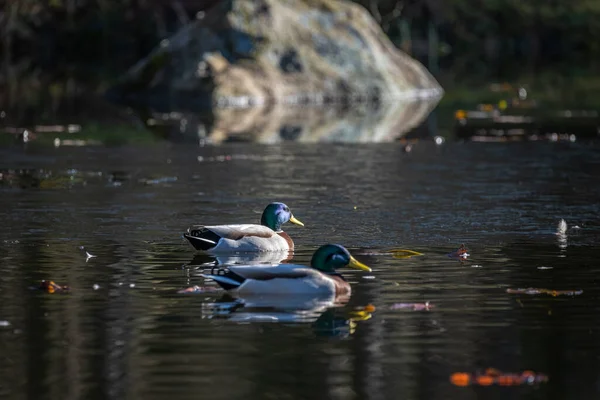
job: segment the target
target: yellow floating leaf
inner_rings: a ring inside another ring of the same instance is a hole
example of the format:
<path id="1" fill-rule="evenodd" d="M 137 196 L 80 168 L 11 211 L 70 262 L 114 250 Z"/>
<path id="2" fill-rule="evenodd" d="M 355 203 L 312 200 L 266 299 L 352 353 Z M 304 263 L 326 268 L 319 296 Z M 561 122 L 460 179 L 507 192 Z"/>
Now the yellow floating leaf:
<path id="1" fill-rule="evenodd" d="M 406 249 L 392 249 L 391 252 L 393 257 L 396 258 L 402 259 L 406 258 L 410 258 L 414 256 L 416 256 L 425 255 L 422 253 Z"/>

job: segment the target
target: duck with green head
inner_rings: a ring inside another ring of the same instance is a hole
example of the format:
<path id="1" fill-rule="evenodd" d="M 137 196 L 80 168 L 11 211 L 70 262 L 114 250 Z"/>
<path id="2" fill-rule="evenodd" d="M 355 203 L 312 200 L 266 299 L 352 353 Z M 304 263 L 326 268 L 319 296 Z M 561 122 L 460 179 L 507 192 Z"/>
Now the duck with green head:
<path id="1" fill-rule="evenodd" d="M 370 268 L 357 260 L 342 245 L 328 244 L 320 247 L 313 255 L 310 267 L 293 264 L 282 264 L 274 266 L 230 266 L 225 274 L 219 275 L 208 274 L 203 276 L 214 280 L 223 288 L 233 294 L 241 296 L 248 295 L 331 295 L 340 296 L 351 294 L 351 286 L 336 270 L 343 267 L 349 267 L 370 272 Z"/>
<path id="2" fill-rule="evenodd" d="M 183 236 L 192 244 L 195 249 L 210 253 L 251 252 L 294 250 L 294 243 L 290 236 L 282 230 L 282 225 L 288 222 L 304 227 L 304 224 L 295 218 L 286 204 L 278 202 L 273 202 L 266 207 L 261 218 L 261 224 L 243 224 L 215 225 L 211 226 L 199 225 L 191 227 Z"/>

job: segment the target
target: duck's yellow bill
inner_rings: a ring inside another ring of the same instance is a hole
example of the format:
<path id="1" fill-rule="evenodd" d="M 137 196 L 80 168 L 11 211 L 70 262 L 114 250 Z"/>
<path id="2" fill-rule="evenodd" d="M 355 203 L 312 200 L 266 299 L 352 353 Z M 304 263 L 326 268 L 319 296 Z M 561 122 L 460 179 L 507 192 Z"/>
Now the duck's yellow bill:
<path id="1" fill-rule="evenodd" d="M 371 269 L 371 268 L 355 259 L 355 258 L 351 256 L 350 259 L 348 266 L 352 268 L 358 269 L 369 272 L 373 271 Z"/>
<path id="2" fill-rule="evenodd" d="M 297 225 L 302 226 L 304 226 L 304 224 L 300 221 L 297 219 L 292 215 L 290 218 L 289 222 L 290 222 Z"/>

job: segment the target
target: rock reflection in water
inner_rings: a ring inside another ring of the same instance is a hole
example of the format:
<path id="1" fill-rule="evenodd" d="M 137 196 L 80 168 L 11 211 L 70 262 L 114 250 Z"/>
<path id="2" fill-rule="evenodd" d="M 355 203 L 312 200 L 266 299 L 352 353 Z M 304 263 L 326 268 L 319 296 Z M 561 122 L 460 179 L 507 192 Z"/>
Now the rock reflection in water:
<path id="1" fill-rule="evenodd" d="M 323 107 L 313 106 L 292 106 L 284 104 L 274 104 L 269 106 L 240 108 L 228 107 L 218 107 L 213 109 L 210 115 L 203 116 L 190 112 L 152 113 L 145 121 L 146 125 L 153 130 L 161 131 L 161 135 L 171 137 L 197 138 L 201 143 L 211 143 L 216 144 L 231 141 L 246 141 L 262 143 L 275 143 L 289 141 L 300 142 L 389 142 L 399 138 L 422 123 L 436 105 L 439 99 L 429 99 L 418 101 L 402 101 L 390 103 L 368 104 L 359 104 L 352 107 L 339 105 Z"/>

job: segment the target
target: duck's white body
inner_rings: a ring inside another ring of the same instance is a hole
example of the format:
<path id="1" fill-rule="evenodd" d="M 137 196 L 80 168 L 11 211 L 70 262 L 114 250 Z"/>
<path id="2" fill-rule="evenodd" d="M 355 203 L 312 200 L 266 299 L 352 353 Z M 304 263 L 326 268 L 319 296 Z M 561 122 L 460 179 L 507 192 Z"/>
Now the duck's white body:
<path id="1" fill-rule="evenodd" d="M 284 269 L 289 270 L 290 275 L 296 274 L 304 276 L 295 276 L 285 277 L 281 272 L 283 266 L 267 267 L 260 267 L 262 273 L 268 276 L 271 272 L 268 268 L 280 271 L 274 273 L 275 278 L 264 280 L 257 280 L 252 278 L 253 274 L 248 272 L 249 269 L 257 269 L 256 266 L 234 267 L 229 269 L 247 279 L 238 289 L 232 291 L 241 295 L 252 295 L 259 294 L 268 296 L 280 294 L 293 295 L 309 295 L 313 296 L 330 295 L 335 295 L 336 290 L 334 281 L 330 279 L 325 275 L 313 269 L 301 265 L 287 264 Z"/>
<path id="2" fill-rule="evenodd" d="M 275 266 L 232 266 L 227 269 L 237 276 L 215 275 L 206 275 L 221 284 L 232 287 L 229 292 L 240 296 L 257 295 L 287 295 L 334 296 L 342 294 L 350 294 L 350 287 L 339 275 L 327 275 L 313 268 L 294 264 L 283 264 Z"/>
<path id="3" fill-rule="evenodd" d="M 283 231 L 276 232 L 266 226 L 255 224 L 236 224 L 232 225 L 199 226 L 189 229 L 187 234 L 184 235 L 196 249 L 205 251 L 213 254 L 237 252 L 264 252 L 289 251 L 294 249 L 294 244 L 291 238 Z"/>

